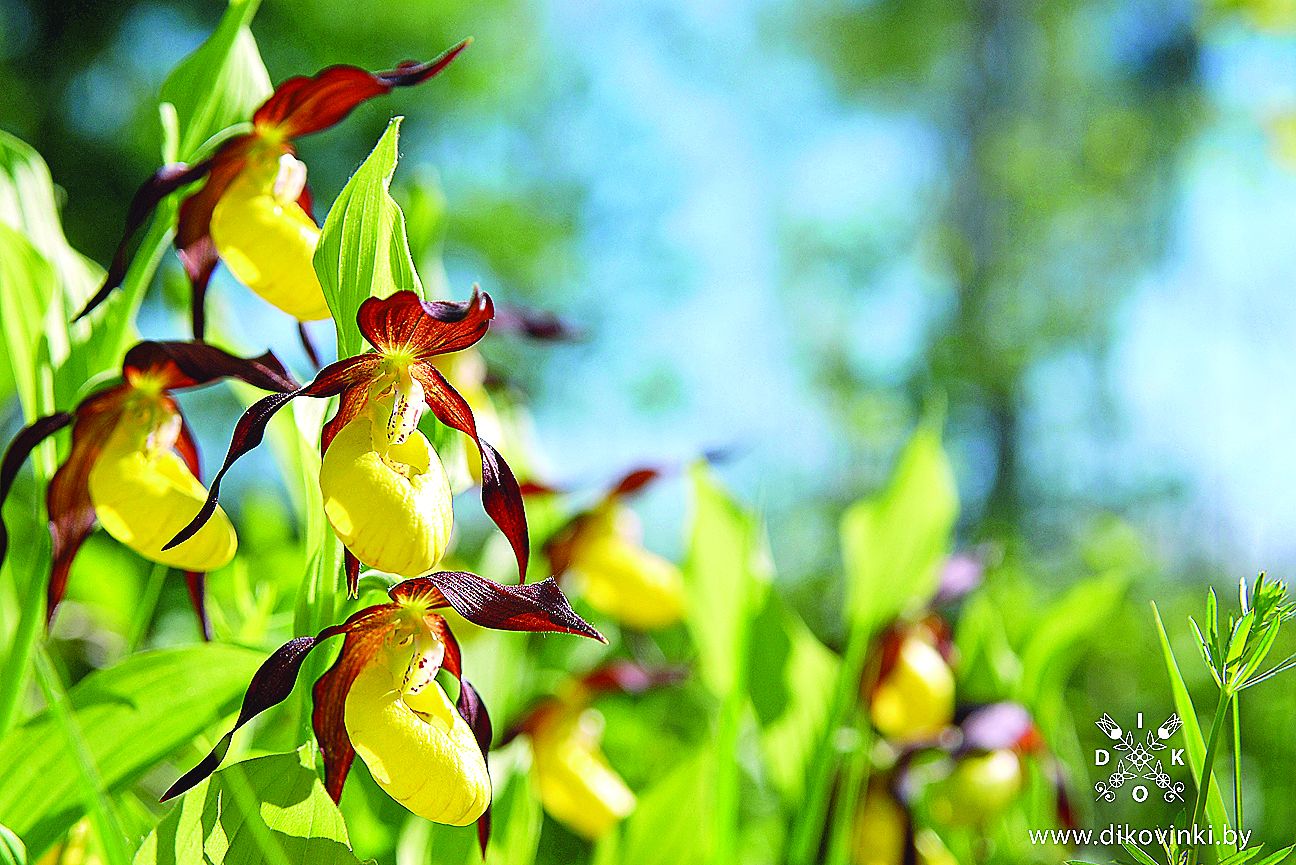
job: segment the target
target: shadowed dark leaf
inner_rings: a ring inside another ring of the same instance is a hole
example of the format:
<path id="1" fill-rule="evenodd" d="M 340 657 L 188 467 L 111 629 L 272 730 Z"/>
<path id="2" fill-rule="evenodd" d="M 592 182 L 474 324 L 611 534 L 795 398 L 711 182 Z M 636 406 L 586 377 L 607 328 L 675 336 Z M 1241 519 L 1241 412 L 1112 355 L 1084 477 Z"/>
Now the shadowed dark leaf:
<path id="1" fill-rule="evenodd" d="M 201 636 L 204 641 L 211 641 L 210 621 L 205 608 L 205 573 L 194 571 L 185 571 L 185 577 L 187 593 L 198 622 Z"/>

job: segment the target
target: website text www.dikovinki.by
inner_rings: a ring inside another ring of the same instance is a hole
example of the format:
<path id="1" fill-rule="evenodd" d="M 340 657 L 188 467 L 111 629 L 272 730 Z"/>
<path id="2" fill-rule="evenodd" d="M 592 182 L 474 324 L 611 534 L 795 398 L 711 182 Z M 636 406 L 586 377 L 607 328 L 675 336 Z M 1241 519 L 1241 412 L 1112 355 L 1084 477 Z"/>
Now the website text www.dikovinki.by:
<path id="1" fill-rule="evenodd" d="M 1127 824 L 1113 824 L 1101 829 L 1072 828 L 1068 829 L 1036 829 L 1028 830 L 1029 841 L 1035 845 L 1053 844 L 1071 846 L 1119 846 L 1123 844 L 1133 844 L 1143 847 L 1175 844 L 1181 847 L 1223 844 L 1239 849 L 1246 849 L 1252 836 L 1252 830 L 1237 831 L 1227 826 L 1222 832 L 1222 838 L 1217 839 L 1213 826 L 1176 827 L 1172 825 L 1161 827 L 1138 827 Z"/>

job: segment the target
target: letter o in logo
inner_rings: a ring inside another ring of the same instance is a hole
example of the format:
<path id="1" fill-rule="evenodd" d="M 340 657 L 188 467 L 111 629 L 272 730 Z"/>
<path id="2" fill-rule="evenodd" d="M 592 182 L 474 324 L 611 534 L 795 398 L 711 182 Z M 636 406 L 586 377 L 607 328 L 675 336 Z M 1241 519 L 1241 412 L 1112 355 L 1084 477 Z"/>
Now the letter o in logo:
<path id="1" fill-rule="evenodd" d="M 1149 795 L 1148 788 L 1144 785 L 1138 785 L 1133 787 L 1131 793 L 1133 799 L 1137 802 L 1141 803 L 1146 801 Z"/>

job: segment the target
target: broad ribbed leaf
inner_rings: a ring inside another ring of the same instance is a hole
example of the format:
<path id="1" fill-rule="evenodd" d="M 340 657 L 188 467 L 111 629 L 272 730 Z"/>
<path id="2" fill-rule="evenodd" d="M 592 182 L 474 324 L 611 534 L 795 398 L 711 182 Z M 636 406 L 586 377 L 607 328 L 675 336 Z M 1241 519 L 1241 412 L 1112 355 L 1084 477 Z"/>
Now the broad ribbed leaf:
<path id="1" fill-rule="evenodd" d="M 875 630 L 911 606 L 926 602 L 937 590 L 941 564 L 947 551 L 958 510 L 957 492 L 952 471 L 935 428 L 919 428 L 903 451 L 888 486 L 878 495 L 855 503 L 844 515 L 841 525 L 844 564 L 846 573 L 849 617 L 855 626 Z"/>
<path id="2" fill-rule="evenodd" d="M 21 232 L 0 221 L 0 306 L 4 311 L 0 326 L 0 335 L 7 360 L 6 366 L 27 418 L 39 413 L 36 391 L 37 362 L 43 337 L 42 323 L 51 297 L 47 287 L 56 281 L 54 269 Z"/>
<path id="3" fill-rule="evenodd" d="M 366 346 L 355 320 L 362 301 L 372 296 L 385 297 L 405 289 L 423 295 L 423 287 L 414 266 L 406 231 L 404 215 L 388 191 L 398 158 L 398 140 L 401 117 L 392 119 L 378 144 L 339 194 L 325 221 L 314 259 L 316 271 L 337 327 L 338 357 L 346 357 L 360 353 Z"/>
<path id="4" fill-rule="evenodd" d="M 176 153 L 166 155 L 167 161 L 192 161 L 200 155 L 199 150 L 211 137 L 236 124 L 250 120 L 253 112 L 271 93 L 271 82 L 248 26 L 261 0 L 231 0 L 229 7 L 215 31 L 196 51 L 184 59 L 171 73 L 161 88 L 160 101 L 174 106 L 179 132 Z"/>
<path id="5" fill-rule="evenodd" d="M 260 653 L 237 647 L 209 644 L 137 654 L 110 668 L 91 674 L 69 691 L 69 700 L 78 728 L 84 732 L 86 748 L 106 789 L 111 792 L 128 786 L 237 707 L 248 680 L 262 659 Z M 46 711 L 10 732 L 0 743 L 0 820 L 22 838 L 33 855 L 39 855 L 84 815 L 83 797 L 78 791 L 80 773 L 54 718 Z"/>
<path id="6" fill-rule="evenodd" d="M 304 749 L 300 752 L 262 757 L 232 765 L 196 786 L 145 840 L 133 861 L 134 865 L 171 865 L 175 863 L 206 863 L 210 865 L 250 865 L 269 862 L 278 865 L 357 865 L 360 861 L 352 851 L 342 814 L 327 794 Z"/>
<path id="7" fill-rule="evenodd" d="M 40 334 L 46 342 L 40 350 L 57 367 L 55 397 L 57 403 L 69 403 L 78 388 L 89 379 L 116 366 L 126 340 L 133 334 L 132 325 L 114 311 L 104 317 L 100 330 L 92 339 L 89 324 L 68 324 L 102 282 L 103 270 L 71 248 L 62 230 L 53 183 L 48 167 L 35 150 L 16 138 L 0 130 L 0 223 L 25 238 L 31 250 L 23 249 L 11 236 L 0 252 L 0 259 L 4 259 L 4 326 L 7 340 L 20 342 L 28 353 L 36 351 Z M 35 307 L 24 293 L 38 291 Z M 30 250 L 38 254 L 46 266 L 35 263 Z M 40 280 L 23 290 L 23 280 Z M 12 358 L 17 376 L 17 364 L 29 362 Z M 26 410 L 34 412 L 24 395 Z"/>

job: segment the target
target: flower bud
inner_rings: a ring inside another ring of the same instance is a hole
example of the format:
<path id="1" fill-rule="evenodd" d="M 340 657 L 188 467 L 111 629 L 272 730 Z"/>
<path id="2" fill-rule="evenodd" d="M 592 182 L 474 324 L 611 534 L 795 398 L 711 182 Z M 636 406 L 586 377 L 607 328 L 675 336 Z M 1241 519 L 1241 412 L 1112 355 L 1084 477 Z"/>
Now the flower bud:
<path id="1" fill-rule="evenodd" d="M 329 317 L 330 313 L 313 265 L 313 257 L 321 231 L 297 202 L 305 181 L 305 166 L 290 155 L 284 153 L 279 162 L 268 167 L 251 165 L 239 174 L 224 192 L 212 212 L 210 227 L 211 237 L 221 258 L 236 278 L 270 303 L 301 321 L 317 320 Z"/>
<path id="2" fill-rule="evenodd" d="M 634 810 L 636 799 L 623 780 L 611 768 L 598 748 L 602 731 L 602 715 L 591 709 L 580 712 L 560 707 L 541 719 L 532 734 L 535 768 L 542 803 L 549 814 L 578 834 L 595 842 Z"/>
<path id="3" fill-rule="evenodd" d="M 902 635 L 894 663 L 873 690 L 870 706 L 871 719 L 878 731 L 893 742 L 906 743 L 928 740 L 936 736 L 952 721 L 955 701 L 955 680 L 949 666 L 936 647 L 926 638 L 922 629 L 914 629 Z"/>
<path id="4" fill-rule="evenodd" d="M 424 435 L 415 429 L 401 443 L 388 443 L 385 425 L 378 426 L 372 418 L 364 414 L 347 424 L 331 443 L 323 459 L 320 481 L 327 518 L 344 544 L 363 564 L 399 576 L 414 577 L 430 572 L 445 552 L 452 532 L 452 494 L 440 459 Z"/>
<path id="5" fill-rule="evenodd" d="M 88 489 L 99 522 L 110 535 L 149 560 L 184 570 L 211 571 L 231 562 L 237 547 L 236 533 L 220 506 L 195 535 L 170 550 L 161 549 L 199 512 L 207 497 L 207 490 L 172 449 L 181 419 L 173 414 L 157 427 L 138 422 L 140 417 L 128 413 L 118 422 L 88 475 Z"/>
<path id="6" fill-rule="evenodd" d="M 472 731 L 434 677 L 445 651 L 442 643 L 425 635 L 412 646 L 393 646 L 361 669 L 346 698 L 343 717 L 349 740 L 380 787 L 414 814 L 435 822 L 459 826 L 471 824 L 483 814 L 491 801 L 491 785 L 484 757 Z"/>
<path id="7" fill-rule="evenodd" d="M 961 758 L 951 773 L 941 784 L 932 803 L 932 814 L 944 824 L 959 826 L 984 826 L 997 819 L 1010 807 L 1020 794 L 1023 783 L 1023 769 L 1020 757 L 1013 750 L 999 749 L 991 751 L 970 754 Z"/>
<path id="8" fill-rule="evenodd" d="M 571 567 L 582 581 L 582 593 L 592 607 L 626 625 L 639 630 L 651 630 L 669 626 L 681 620 L 685 607 L 683 580 L 679 568 L 666 559 L 645 549 L 630 538 L 633 515 L 626 509 L 594 514 L 591 522 L 583 528 L 573 550 Z"/>

